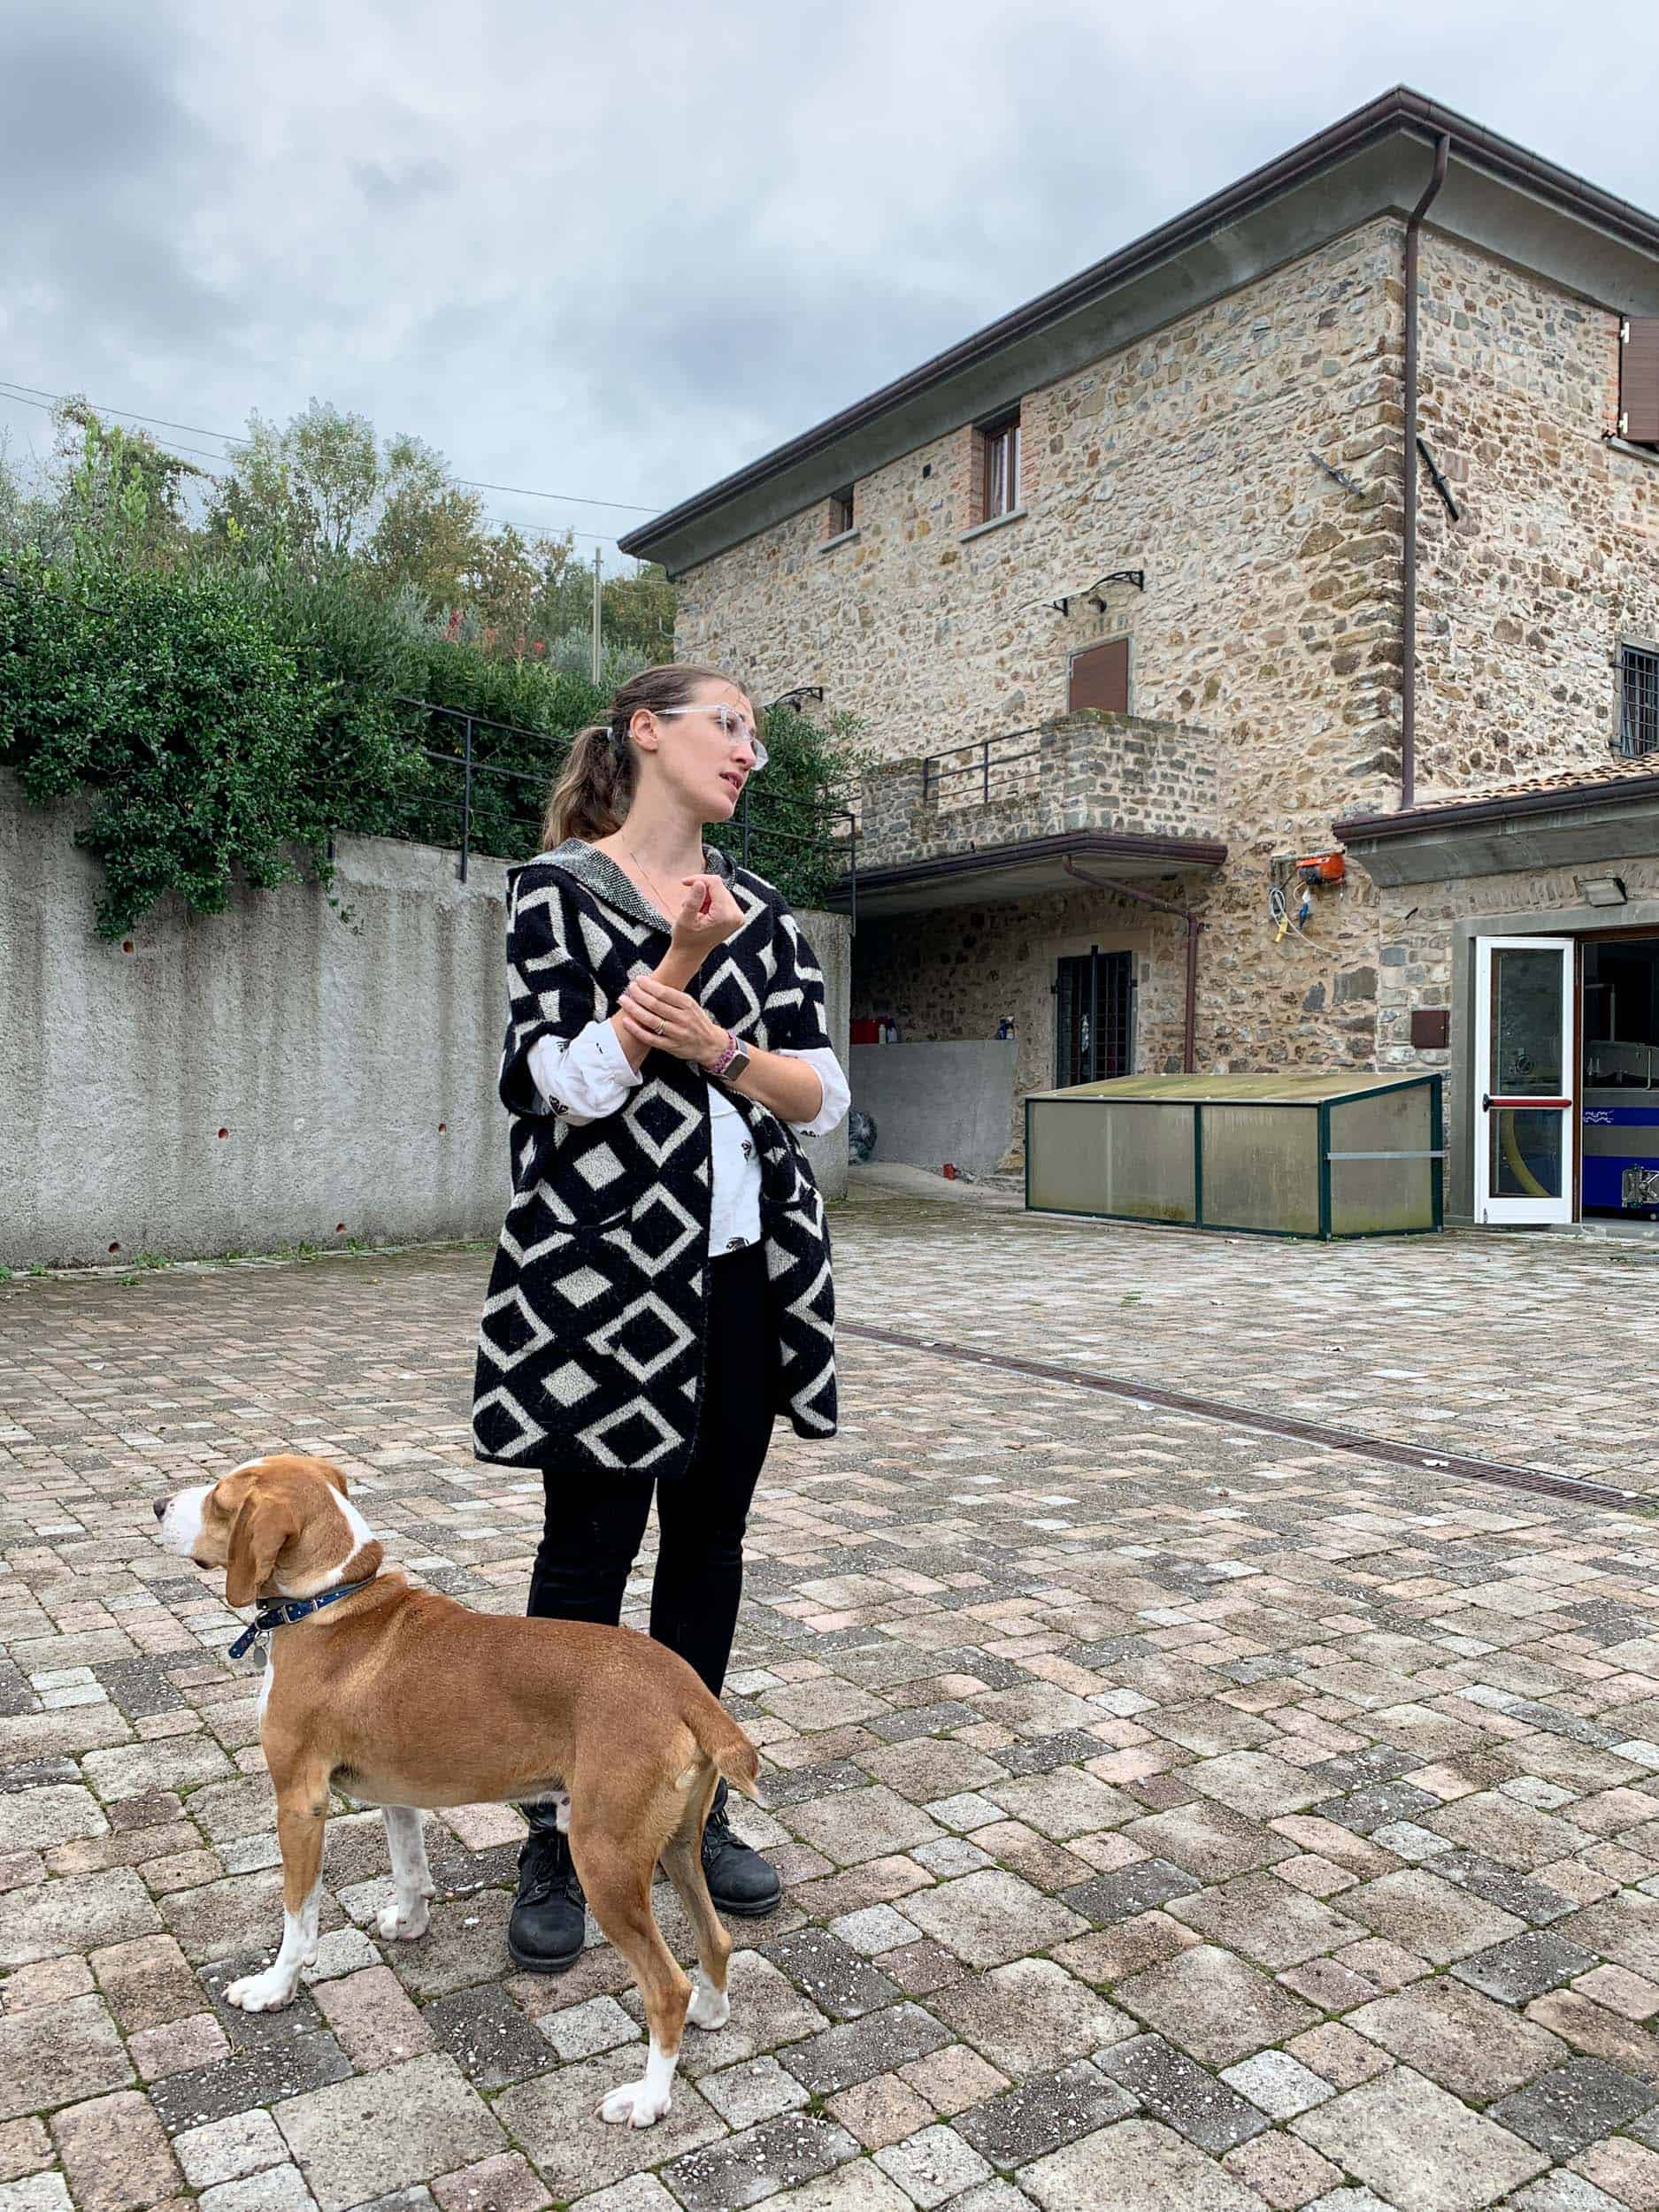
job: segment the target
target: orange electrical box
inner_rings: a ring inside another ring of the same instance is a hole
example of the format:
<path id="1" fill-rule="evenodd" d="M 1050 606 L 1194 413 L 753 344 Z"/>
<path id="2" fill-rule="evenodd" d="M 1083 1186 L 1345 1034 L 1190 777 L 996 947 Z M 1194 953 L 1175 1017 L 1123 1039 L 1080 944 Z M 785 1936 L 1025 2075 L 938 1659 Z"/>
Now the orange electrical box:
<path id="1" fill-rule="evenodd" d="M 1345 855 L 1339 852 L 1299 857 L 1295 864 L 1297 873 L 1305 881 L 1333 883 L 1342 881 L 1345 875 Z"/>

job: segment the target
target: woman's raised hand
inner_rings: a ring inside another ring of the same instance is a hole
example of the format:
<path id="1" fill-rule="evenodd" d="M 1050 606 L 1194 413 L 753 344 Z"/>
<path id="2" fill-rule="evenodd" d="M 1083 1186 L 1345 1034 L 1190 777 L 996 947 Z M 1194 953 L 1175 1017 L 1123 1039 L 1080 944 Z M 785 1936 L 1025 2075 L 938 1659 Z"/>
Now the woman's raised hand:
<path id="1" fill-rule="evenodd" d="M 717 1060 L 727 1043 L 727 1033 L 710 1019 L 695 1000 L 647 973 L 632 979 L 623 993 L 614 1018 L 626 1034 L 650 1049 L 660 1049 L 683 1060 L 709 1065 Z"/>
<path id="2" fill-rule="evenodd" d="M 693 961 L 695 970 L 709 954 L 731 937 L 743 924 L 744 915 L 725 881 L 716 874 L 701 874 L 684 879 L 685 895 L 678 913 L 672 918 L 672 950 Z"/>

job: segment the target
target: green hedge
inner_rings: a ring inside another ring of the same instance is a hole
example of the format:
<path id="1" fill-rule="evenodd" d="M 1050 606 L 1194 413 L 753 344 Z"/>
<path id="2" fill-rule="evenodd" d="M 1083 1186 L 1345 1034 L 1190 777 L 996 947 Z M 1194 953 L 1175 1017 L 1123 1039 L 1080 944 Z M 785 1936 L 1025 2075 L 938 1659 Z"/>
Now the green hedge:
<path id="1" fill-rule="evenodd" d="M 105 879 L 96 925 L 105 938 L 124 936 L 170 892 L 195 916 L 223 910 L 239 877 L 265 888 L 309 874 L 328 884 L 331 833 L 349 831 L 458 843 L 462 772 L 426 755 L 461 751 L 462 723 L 408 703 L 452 708 L 503 727 L 474 729 L 475 757 L 525 780 L 474 774 L 472 847 L 513 860 L 536 849 L 544 802 L 573 729 L 603 716 L 609 699 L 588 682 L 534 663 L 495 660 L 436 634 L 415 610 L 370 599 L 343 576 L 260 573 L 203 563 L 171 572 L 96 557 L 64 570 L 18 553 L 0 572 L 0 763 L 17 770 L 28 801 L 42 808 L 88 791 L 92 811 L 77 841 L 100 856 Z M 828 732 L 789 710 L 772 709 L 764 727 L 773 762 L 753 790 L 749 862 L 801 906 L 819 903 L 841 867 L 829 840 L 835 795 L 856 764 L 856 727 L 844 718 Z M 742 842 L 736 822 L 713 833 L 735 856 Z"/>

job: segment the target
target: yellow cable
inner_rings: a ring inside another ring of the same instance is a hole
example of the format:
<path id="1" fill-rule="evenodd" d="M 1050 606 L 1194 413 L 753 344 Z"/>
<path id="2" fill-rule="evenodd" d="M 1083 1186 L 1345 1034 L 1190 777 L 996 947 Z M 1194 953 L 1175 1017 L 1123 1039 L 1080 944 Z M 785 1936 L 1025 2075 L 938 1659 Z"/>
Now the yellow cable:
<path id="1" fill-rule="evenodd" d="M 1514 1110 L 1500 1110 L 1503 1116 L 1501 1140 L 1501 1147 L 1505 1158 L 1525 1195 L 1546 1198 L 1551 1195 L 1532 1173 L 1520 1152 L 1515 1129 Z"/>

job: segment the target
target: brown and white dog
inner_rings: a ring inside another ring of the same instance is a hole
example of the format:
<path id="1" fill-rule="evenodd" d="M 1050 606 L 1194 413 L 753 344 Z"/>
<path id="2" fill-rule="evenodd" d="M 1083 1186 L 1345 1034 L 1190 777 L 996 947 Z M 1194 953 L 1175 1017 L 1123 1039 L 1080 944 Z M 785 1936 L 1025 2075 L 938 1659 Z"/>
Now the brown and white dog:
<path id="1" fill-rule="evenodd" d="M 700 1857 L 703 1830 L 718 1778 L 755 1797 L 758 1757 L 750 1740 L 681 1658 L 632 1629 L 478 1614 L 382 1569 L 382 1548 L 349 1498 L 340 1471 L 320 1459 L 280 1455 L 247 1463 L 217 1481 L 155 1503 L 163 1544 L 206 1570 L 225 1567 L 230 1606 L 310 1599 L 350 1585 L 365 1586 L 295 1622 L 273 1628 L 259 1708 L 262 1745 L 274 1786 L 285 1896 L 282 1946 L 270 1968 L 230 1985 L 228 2001 L 251 2013 L 288 2003 L 317 1946 L 324 1827 L 331 1787 L 383 1809 L 396 1895 L 377 1922 L 383 1939 L 415 1939 L 426 1933 L 432 1893 L 419 1809 L 569 1798 L 560 1815 L 590 1909 L 641 1987 L 650 2039 L 646 2073 L 602 2101 L 602 2118 L 643 2128 L 666 2113 L 685 2022 L 712 2030 L 726 2022 L 729 1939 L 710 1900 Z M 659 1860 L 681 1899 L 695 1933 L 699 1969 L 689 1980 L 669 1953 L 653 1916 L 650 1886 Z"/>

